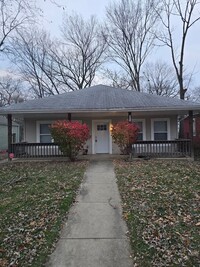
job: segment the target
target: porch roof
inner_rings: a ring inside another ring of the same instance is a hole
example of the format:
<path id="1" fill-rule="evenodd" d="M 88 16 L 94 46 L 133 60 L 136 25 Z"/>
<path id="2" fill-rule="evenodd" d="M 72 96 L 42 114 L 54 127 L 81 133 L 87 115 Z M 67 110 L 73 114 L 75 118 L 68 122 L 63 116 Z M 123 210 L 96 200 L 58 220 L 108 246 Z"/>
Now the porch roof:
<path id="1" fill-rule="evenodd" d="M 42 113 L 40 114 L 48 113 L 89 112 L 100 112 L 115 111 L 119 112 L 132 111 L 169 111 L 186 111 L 191 110 L 196 111 L 200 111 L 200 104 L 189 101 L 173 98 L 160 96 L 117 88 L 104 85 L 97 85 L 77 91 L 69 92 L 62 94 L 39 99 L 30 100 L 22 103 L 19 103 L 0 109 L 0 114 L 35 114 Z"/>

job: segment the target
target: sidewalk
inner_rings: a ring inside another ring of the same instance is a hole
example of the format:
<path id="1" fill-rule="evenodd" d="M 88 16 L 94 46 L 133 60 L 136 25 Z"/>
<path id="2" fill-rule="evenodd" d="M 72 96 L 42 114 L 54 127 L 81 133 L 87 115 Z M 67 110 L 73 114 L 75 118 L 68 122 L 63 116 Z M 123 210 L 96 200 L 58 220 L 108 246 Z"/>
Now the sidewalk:
<path id="1" fill-rule="evenodd" d="M 133 266 L 130 256 L 129 243 L 126 237 L 126 225 L 122 219 L 121 212 L 120 198 L 116 182 L 116 180 L 111 160 L 91 160 L 88 168 L 86 172 L 85 179 L 83 183 L 79 194 L 77 198 L 77 202 L 70 211 L 68 220 L 64 226 L 61 233 L 61 237 L 54 252 L 50 257 L 49 261 L 45 266 L 50 267 L 129 267 Z"/>

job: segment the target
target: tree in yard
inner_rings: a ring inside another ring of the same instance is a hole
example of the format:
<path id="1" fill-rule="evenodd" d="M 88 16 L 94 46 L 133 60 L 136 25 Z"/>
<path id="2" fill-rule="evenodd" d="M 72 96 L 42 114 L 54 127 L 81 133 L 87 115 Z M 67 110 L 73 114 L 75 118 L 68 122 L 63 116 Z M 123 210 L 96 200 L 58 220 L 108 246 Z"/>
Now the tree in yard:
<path id="1" fill-rule="evenodd" d="M 55 143 L 57 143 L 60 149 L 66 157 L 67 156 L 72 161 L 74 161 L 77 156 L 79 152 L 83 147 L 85 143 L 89 138 L 89 130 L 88 126 L 77 121 L 69 122 L 71 121 L 62 120 L 64 121 L 57 121 L 52 124 L 50 128 L 51 134 L 53 138 Z"/>
<path id="2" fill-rule="evenodd" d="M 121 2 L 114 3 L 110 5 L 107 9 L 107 19 L 106 30 L 105 35 L 108 40 L 109 50 L 109 55 L 112 61 L 118 64 L 124 72 L 129 78 L 132 90 L 141 91 L 140 78 L 141 72 L 141 68 L 152 49 L 154 45 L 155 38 L 155 34 L 156 26 L 158 22 L 158 18 L 157 1 L 153 0 L 140 1 L 124 0 L 119 1 Z"/>
<path id="3" fill-rule="evenodd" d="M 158 61 L 154 63 L 147 63 L 145 66 L 143 73 L 145 79 L 144 84 L 144 88 L 147 88 L 147 92 L 151 94 L 156 94 L 162 96 L 174 97 L 178 95 L 179 91 L 178 88 L 178 84 L 177 80 L 176 75 L 173 68 L 166 63 L 164 62 Z"/>
<path id="4" fill-rule="evenodd" d="M 113 70 L 109 69 L 105 69 L 104 72 L 104 77 L 106 78 L 107 82 L 108 85 L 113 87 L 125 89 L 130 89 L 132 88 L 131 83 L 132 85 L 129 75 L 125 73 L 122 71 Z"/>
<path id="5" fill-rule="evenodd" d="M 131 123 L 127 121 L 122 121 L 120 122 L 119 122 L 114 125 L 113 125 L 111 133 L 114 143 L 116 143 L 119 147 L 122 154 L 128 154 L 131 152 L 130 149 L 131 145 L 136 142 L 139 130 L 139 128 L 135 123 Z"/>
<path id="6" fill-rule="evenodd" d="M 105 60 L 105 52 L 107 45 L 105 38 L 102 37 L 101 29 L 94 17 L 91 17 L 87 22 L 79 15 L 75 14 L 71 16 L 66 16 L 62 26 L 63 40 L 61 40 L 59 48 L 53 55 L 53 60 L 57 63 L 57 67 L 58 68 L 54 69 L 56 74 L 67 86 L 71 90 L 78 90 L 86 87 L 90 87 L 98 70 Z"/>
<path id="7" fill-rule="evenodd" d="M 33 3 L 32 0 L 31 1 L 21 0 L 0 0 L 0 52 L 5 51 L 6 45 L 6 41 L 13 37 L 16 32 L 32 22 L 33 22 L 35 8 Z"/>
<path id="8" fill-rule="evenodd" d="M 163 12 L 158 14 L 161 20 L 164 30 L 159 34 L 158 38 L 164 45 L 168 46 L 171 52 L 171 56 L 173 64 L 176 74 L 179 85 L 179 89 L 180 99 L 184 99 L 187 89 L 184 82 L 184 64 L 186 45 L 186 41 L 188 38 L 189 31 L 194 24 L 198 22 L 200 18 L 199 13 L 197 9 L 199 5 L 199 0 L 162 0 L 160 2 L 162 6 Z M 181 26 L 180 30 L 181 34 L 179 34 L 175 29 L 179 28 L 173 25 L 173 20 L 176 19 L 176 25 L 179 19 L 179 25 Z"/>
<path id="9" fill-rule="evenodd" d="M 57 43 L 52 40 L 50 36 L 46 31 L 35 28 L 21 32 L 14 39 L 12 43 L 12 47 L 10 55 L 13 62 L 17 67 L 21 75 L 23 80 L 29 84 L 30 89 L 36 97 L 41 98 L 46 96 L 58 94 L 65 91 L 66 85 L 65 86 L 59 82 L 54 70 L 56 68 L 55 63 L 52 59 L 51 53 L 54 50 Z"/>
<path id="10" fill-rule="evenodd" d="M 15 79 L 10 76 L 6 76 L 4 77 L 0 77 L 0 107 L 9 105 L 13 103 L 17 103 L 22 102 L 27 98 L 27 96 L 22 89 L 22 81 L 18 79 Z"/>

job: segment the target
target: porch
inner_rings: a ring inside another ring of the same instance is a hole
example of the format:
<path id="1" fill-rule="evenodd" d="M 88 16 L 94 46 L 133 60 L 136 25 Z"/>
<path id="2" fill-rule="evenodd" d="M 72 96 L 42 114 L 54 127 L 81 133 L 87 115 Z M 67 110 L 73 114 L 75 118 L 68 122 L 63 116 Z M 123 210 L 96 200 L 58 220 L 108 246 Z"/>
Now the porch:
<path id="1" fill-rule="evenodd" d="M 158 141 L 137 141 L 132 147 L 132 153 L 133 157 L 142 157 L 163 158 L 173 158 L 188 157 L 192 157 L 192 143 L 190 139 L 176 139 L 178 140 Z M 19 143 L 15 144 L 11 144 L 11 153 L 13 153 L 15 158 L 45 158 L 60 157 L 64 157 L 63 153 L 60 150 L 57 144 L 53 143 Z M 102 154 L 97 154 L 100 155 Z"/>

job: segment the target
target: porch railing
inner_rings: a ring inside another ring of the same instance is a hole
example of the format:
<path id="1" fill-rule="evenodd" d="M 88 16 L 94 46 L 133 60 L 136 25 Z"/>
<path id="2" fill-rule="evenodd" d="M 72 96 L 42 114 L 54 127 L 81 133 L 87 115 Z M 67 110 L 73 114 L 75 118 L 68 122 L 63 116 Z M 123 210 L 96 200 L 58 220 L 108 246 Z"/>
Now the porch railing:
<path id="1" fill-rule="evenodd" d="M 133 156 L 139 156 L 144 157 L 142 156 L 159 157 L 190 157 L 192 149 L 191 144 L 191 140 L 185 139 L 179 139 L 181 140 L 161 141 L 140 141 L 136 142 L 133 146 Z M 62 157 L 63 154 L 58 147 L 58 145 L 54 143 L 17 143 L 11 145 L 12 153 L 14 153 L 14 156 L 18 158 L 29 158 L 50 157 Z"/>
<path id="2" fill-rule="evenodd" d="M 192 151 L 191 140 L 187 139 L 177 139 L 177 140 L 157 141 L 138 141 L 131 147 L 133 148 L 132 152 L 133 156 L 146 157 L 146 156 L 153 157 L 174 157 L 172 158 L 179 157 L 191 157 Z"/>
<path id="3" fill-rule="evenodd" d="M 12 144 L 12 152 L 16 158 L 29 158 L 48 157 L 62 157 L 63 155 L 63 154 L 60 150 L 57 144 L 53 143 L 15 143 L 17 144 Z"/>

